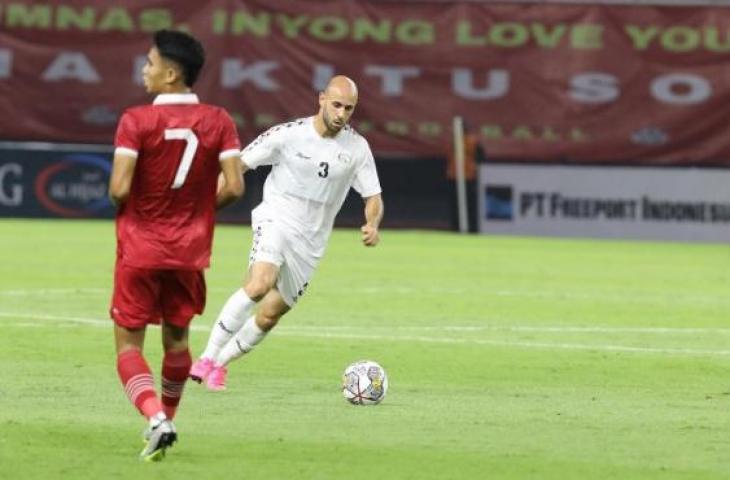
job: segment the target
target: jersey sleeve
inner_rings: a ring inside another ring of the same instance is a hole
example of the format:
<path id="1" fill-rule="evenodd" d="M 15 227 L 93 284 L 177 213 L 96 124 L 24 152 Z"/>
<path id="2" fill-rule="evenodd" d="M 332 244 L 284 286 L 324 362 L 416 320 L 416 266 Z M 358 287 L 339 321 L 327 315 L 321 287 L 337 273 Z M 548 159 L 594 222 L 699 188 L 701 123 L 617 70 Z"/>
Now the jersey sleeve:
<path id="1" fill-rule="evenodd" d="M 136 158 L 141 148 L 142 140 L 141 142 L 140 125 L 134 115 L 129 111 L 125 111 L 119 121 L 115 137 L 115 153 L 119 153 L 131 156 Z"/>
<path id="2" fill-rule="evenodd" d="M 352 186 L 363 198 L 371 197 L 382 192 L 373 155 L 366 141 L 363 140 L 363 149 L 362 154 L 363 158 L 359 165 L 354 178 Z"/>
<path id="3" fill-rule="evenodd" d="M 285 134 L 286 130 L 280 125 L 271 128 L 257 137 L 257 138 L 242 150 L 241 155 L 241 161 L 250 169 L 255 169 L 259 166 L 264 165 L 273 165 L 278 163 L 278 153 L 285 140 Z"/>
<path id="4" fill-rule="evenodd" d="M 225 110 L 221 110 L 220 116 L 221 118 L 221 138 L 219 158 L 221 161 L 227 158 L 240 156 L 241 147 L 240 142 L 235 124 L 229 114 Z"/>

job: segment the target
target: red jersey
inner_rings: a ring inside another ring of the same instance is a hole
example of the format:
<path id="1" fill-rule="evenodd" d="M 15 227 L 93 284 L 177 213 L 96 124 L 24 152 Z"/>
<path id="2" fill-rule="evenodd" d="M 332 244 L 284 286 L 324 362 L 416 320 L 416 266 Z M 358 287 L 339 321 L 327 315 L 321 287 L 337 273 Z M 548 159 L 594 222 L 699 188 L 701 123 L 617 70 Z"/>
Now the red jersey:
<path id="1" fill-rule="evenodd" d="M 163 94 L 157 96 L 152 105 L 138 106 L 127 109 L 120 119 L 115 140 L 116 152 L 136 156 L 137 160 L 129 197 L 117 211 L 117 260 L 123 264 L 139 268 L 182 269 L 200 270 L 209 266 L 214 227 L 217 178 L 220 171 L 220 160 L 239 154 L 240 144 L 233 121 L 224 109 L 212 105 L 200 104 L 195 94 Z"/>

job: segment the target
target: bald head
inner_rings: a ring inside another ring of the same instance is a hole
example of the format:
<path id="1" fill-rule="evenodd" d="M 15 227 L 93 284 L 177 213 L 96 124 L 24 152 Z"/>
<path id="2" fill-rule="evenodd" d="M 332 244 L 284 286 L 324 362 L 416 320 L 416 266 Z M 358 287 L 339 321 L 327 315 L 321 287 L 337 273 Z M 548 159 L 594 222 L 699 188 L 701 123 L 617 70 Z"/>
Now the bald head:
<path id="1" fill-rule="evenodd" d="M 320 108 L 316 120 L 316 125 L 320 135 L 327 136 L 335 136 L 347 123 L 353 113 L 358 100 L 358 91 L 357 86 L 353 80 L 343 75 L 338 75 L 331 78 L 323 92 L 319 94 L 319 102 Z"/>
<path id="2" fill-rule="evenodd" d="M 326 95 L 336 95 L 353 97 L 355 103 L 357 102 L 358 92 L 357 86 L 353 80 L 343 75 L 338 75 L 331 78 L 324 91 Z"/>

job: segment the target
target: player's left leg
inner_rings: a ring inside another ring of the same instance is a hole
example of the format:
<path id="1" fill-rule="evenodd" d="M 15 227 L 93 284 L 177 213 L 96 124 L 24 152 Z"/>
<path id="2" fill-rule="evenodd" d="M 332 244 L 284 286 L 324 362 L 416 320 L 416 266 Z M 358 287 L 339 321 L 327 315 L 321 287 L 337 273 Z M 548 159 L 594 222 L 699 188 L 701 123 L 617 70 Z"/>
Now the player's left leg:
<path id="1" fill-rule="evenodd" d="M 149 421 L 149 426 L 145 434 L 146 445 L 140 454 L 140 458 L 146 461 L 158 461 L 162 459 L 165 449 L 174 442 L 176 435 L 173 426 L 164 413 L 162 405 L 157 395 L 151 371 L 142 353 L 143 344 L 145 335 L 145 328 L 131 329 L 115 324 L 115 339 L 117 351 L 117 370 L 126 394 L 130 401 Z"/>
<path id="2" fill-rule="evenodd" d="M 114 332 L 117 356 L 117 371 L 129 401 L 148 419 L 151 430 L 167 421 L 162 406 L 155 389 L 153 376 L 143 353 L 146 325 L 150 323 L 156 323 L 159 319 L 159 307 L 158 300 L 160 289 L 159 278 L 156 270 L 134 268 L 118 263 L 115 268 L 114 289 L 110 314 L 114 321 Z M 151 450 L 145 449 L 140 456 L 145 460 L 160 460 L 162 452 L 157 449 Z M 170 436 L 162 434 L 162 430 L 158 430 L 157 442 Z"/>
<path id="3" fill-rule="evenodd" d="M 220 353 L 215 367 L 208 377 L 206 386 L 211 390 L 225 390 L 225 381 L 227 373 L 227 365 L 231 362 L 250 352 L 258 344 L 263 340 L 270 330 L 274 328 L 282 316 L 288 312 L 291 308 L 285 301 L 278 289 L 272 288 L 260 302 L 256 315 L 249 317 L 245 324 L 227 344 Z"/>
<path id="4" fill-rule="evenodd" d="M 152 374 L 142 352 L 145 335 L 145 328 L 128 328 L 115 323 L 114 329 L 117 357 L 117 368 L 120 379 L 124 386 L 125 392 L 131 403 L 146 417 L 150 420 L 162 411 L 162 407 L 155 390 Z"/>
<path id="5" fill-rule="evenodd" d="M 202 313 L 206 299 L 206 289 L 203 271 L 173 270 L 166 270 L 158 273 L 160 288 L 159 302 L 161 314 L 163 318 L 162 329 L 162 340 L 164 352 L 162 367 L 162 404 L 164 420 L 156 424 L 151 423 L 145 435 L 147 444 L 141 455 L 146 460 L 158 460 L 164 456 L 167 448 L 173 445 L 177 439 L 176 429 L 172 421 L 182 396 L 185 382 L 192 362 L 188 342 L 189 324 L 194 315 Z"/>
<path id="6" fill-rule="evenodd" d="M 167 323 L 162 323 L 162 340 L 164 352 L 161 376 L 161 404 L 163 412 L 159 422 L 151 422 L 148 428 L 144 433 L 145 447 L 139 456 L 146 461 L 160 461 L 164 456 L 167 449 L 177 441 L 177 433 L 176 428 L 172 421 L 174 417 L 182 395 L 184 386 L 192 361 L 188 345 L 188 328 L 174 325 Z"/>

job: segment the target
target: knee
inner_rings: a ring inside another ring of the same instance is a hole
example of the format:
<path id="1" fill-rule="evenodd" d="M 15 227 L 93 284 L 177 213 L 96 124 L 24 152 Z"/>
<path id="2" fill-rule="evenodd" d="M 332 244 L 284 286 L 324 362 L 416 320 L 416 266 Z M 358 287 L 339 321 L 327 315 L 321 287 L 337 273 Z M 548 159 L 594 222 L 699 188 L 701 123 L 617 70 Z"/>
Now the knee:
<path id="1" fill-rule="evenodd" d="M 274 279 L 264 278 L 257 277 L 249 279 L 244 287 L 244 291 L 245 291 L 248 297 L 255 301 L 258 301 L 264 297 L 273 287 Z"/>
<path id="2" fill-rule="evenodd" d="M 274 328 L 277 324 L 282 315 L 280 314 L 271 314 L 264 311 L 259 311 L 256 316 L 256 324 L 262 331 L 267 332 Z"/>
<path id="3" fill-rule="evenodd" d="M 169 324 L 163 324 L 162 331 L 162 338 L 163 348 L 165 352 L 183 351 L 189 349 L 188 340 L 188 329 L 174 326 Z"/>
<path id="4" fill-rule="evenodd" d="M 183 339 L 177 339 L 163 338 L 163 350 L 166 352 L 180 352 L 185 351 L 189 349 L 187 338 Z"/>
<path id="5" fill-rule="evenodd" d="M 140 346 L 132 344 L 127 343 L 117 344 L 117 354 L 118 356 L 126 353 L 130 351 L 136 351 L 141 354 L 142 353 L 142 349 Z"/>

